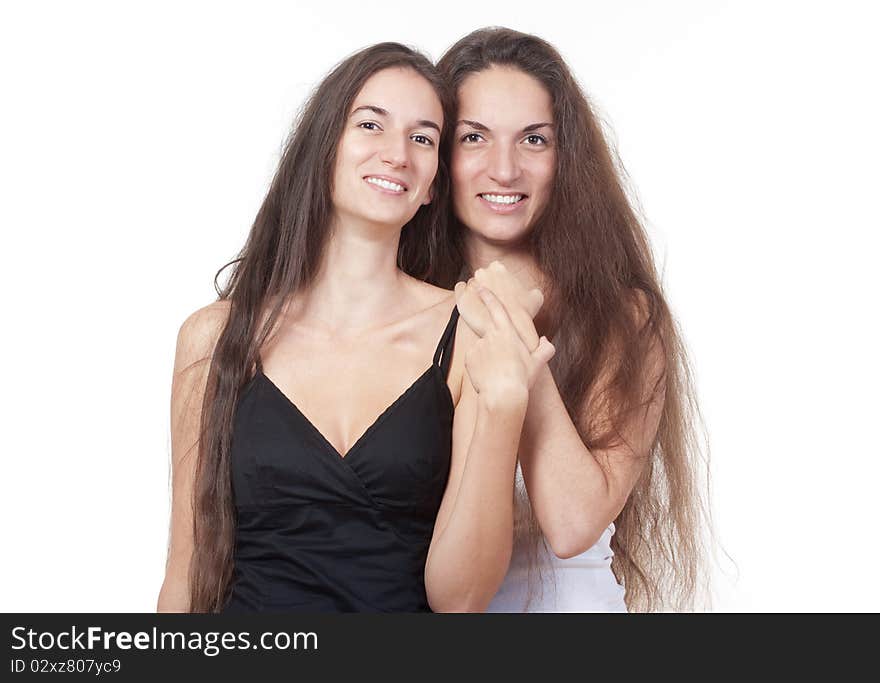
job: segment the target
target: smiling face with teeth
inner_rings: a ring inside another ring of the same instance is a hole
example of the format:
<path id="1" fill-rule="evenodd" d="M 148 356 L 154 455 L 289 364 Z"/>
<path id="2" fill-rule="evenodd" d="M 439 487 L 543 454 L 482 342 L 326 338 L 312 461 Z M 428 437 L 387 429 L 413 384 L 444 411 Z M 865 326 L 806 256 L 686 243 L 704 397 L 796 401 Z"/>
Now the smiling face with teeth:
<path id="1" fill-rule="evenodd" d="M 411 219 L 422 205 L 430 202 L 432 185 L 438 166 L 438 150 L 443 122 L 442 105 L 430 83 L 412 69 L 395 67 L 382 70 L 370 77 L 355 98 L 337 149 L 331 196 L 335 222 L 360 226 L 374 233 L 377 226 L 397 231 Z"/>
<path id="2" fill-rule="evenodd" d="M 525 238 L 550 197 L 556 165 L 556 154 L 552 105 L 549 93 L 537 79 L 516 68 L 494 66 L 466 77 L 458 91 L 458 116 L 452 148 L 451 163 L 454 208 L 457 217 L 469 229 L 467 239 L 481 240 L 498 245 L 515 245 Z"/>

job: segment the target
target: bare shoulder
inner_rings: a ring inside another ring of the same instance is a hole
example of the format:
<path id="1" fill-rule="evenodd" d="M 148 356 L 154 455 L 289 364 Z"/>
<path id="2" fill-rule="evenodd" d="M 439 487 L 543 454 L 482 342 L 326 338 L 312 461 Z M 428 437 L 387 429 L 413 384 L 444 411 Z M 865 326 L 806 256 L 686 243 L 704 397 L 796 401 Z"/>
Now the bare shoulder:
<path id="1" fill-rule="evenodd" d="M 448 382 L 453 399 L 453 404 L 458 408 L 461 398 L 468 394 L 467 388 L 473 395 L 473 389 L 466 371 L 466 360 L 469 353 L 479 338 L 460 316 L 457 322 L 452 349 L 452 355 L 448 378 Z"/>
<path id="2" fill-rule="evenodd" d="M 419 307 L 422 312 L 417 316 L 424 321 L 426 315 L 431 316 L 432 321 L 431 326 L 435 329 L 446 324 L 456 304 L 454 291 L 435 286 L 411 277 L 410 284 L 420 303 Z M 465 380 L 465 358 L 469 350 L 478 338 L 460 318 L 453 337 L 451 363 L 447 377 L 447 381 L 453 400 L 453 404 L 457 406 L 462 393 L 462 387 Z M 436 334 L 432 334 L 432 339 L 436 338 Z"/>
<path id="3" fill-rule="evenodd" d="M 229 316 L 230 304 L 228 300 L 214 302 L 195 311 L 186 318 L 180 327 L 177 338 L 177 348 L 175 364 L 175 370 L 182 370 L 199 361 L 210 357 L 222 330 Z"/>
<path id="4" fill-rule="evenodd" d="M 427 325 L 431 327 L 435 324 L 444 324 L 449 317 L 455 305 L 455 295 L 453 291 L 432 285 L 407 275 L 405 286 L 406 293 L 403 300 L 406 300 L 406 309 L 411 312 L 407 315 L 410 323 L 422 326 Z"/>
<path id="5" fill-rule="evenodd" d="M 646 326 L 651 325 L 649 330 L 650 340 L 646 352 L 644 367 L 645 382 L 655 393 L 658 384 L 665 378 L 666 362 L 666 356 L 665 349 L 661 335 L 662 326 L 658 326 L 656 303 L 651 300 L 648 293 L 641 289 L 631 289 L 627 304 L 636 329 L 640 331 L 645 331 Z"/>
<path id="6" fill-rule="evenodd" d="M 422 294 L 427 307 L 434 311 L 434 315 L 443 321 L 447 321 L 456 305 L 455 292 L 422 282 L 423 289 Z M 466 324 L 457 324 L 455 333 L 454 348 L 459 349 L 468 349 L 477 338 Z M 454 353 L 454 357 L 463 355 Z"/>
<path id="7" fill-rule="evenodd" d="M 447 302 L 452 302 L 454 297 L 454 292 L 425 282 L 412 279 L 412 282 L 418 297 L 424 303 L 424 307 L 439 306 Z"/>
<path id="8" fill-rule="evenodd" d="M 637 329 L 641 329 L 647 324 L 652 313 L 653 306 L 648 294 L 643 289 L 637 288 L 633 288 L 628 291 L 629 296 L 626 299 L 626 305 L 628 310 Z"/>

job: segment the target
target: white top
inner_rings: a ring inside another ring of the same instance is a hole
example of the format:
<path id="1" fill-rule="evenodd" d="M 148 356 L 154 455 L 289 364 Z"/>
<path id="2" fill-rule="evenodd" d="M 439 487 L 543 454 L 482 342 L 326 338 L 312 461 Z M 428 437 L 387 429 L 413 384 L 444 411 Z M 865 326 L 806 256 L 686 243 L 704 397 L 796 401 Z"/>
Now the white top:
<path id="1" fill-rule="evenodd" d="M 618 584 L 610 567 L 613 555 L 610 544 L 615 528 L 613 522 L 606 529 L 596 544 L 581 554 L 567 559 L 559 559 L 547 547 L 542 538 L 537 549 L 537 564 L 541 572 L 533 571 L 532 586 L 529 585 L 528 549 L 527 538 L 518 525 L 514 540 L 513 554 L 508 572 L 498 592 L 489 605 L 487 612 L 626 612 L 623 587 Z M 529 504 L 520 468 L 516 468 L 516 520 L 528 519 Z"/>

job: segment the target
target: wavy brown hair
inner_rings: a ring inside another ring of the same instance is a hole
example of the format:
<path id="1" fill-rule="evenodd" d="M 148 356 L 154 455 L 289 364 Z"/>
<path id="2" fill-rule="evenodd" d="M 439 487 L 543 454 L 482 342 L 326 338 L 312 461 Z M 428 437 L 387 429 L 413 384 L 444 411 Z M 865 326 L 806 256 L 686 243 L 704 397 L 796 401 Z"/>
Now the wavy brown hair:
<path id="1" fill-rule="evenodd" d="M 252 375 L 262 346 L 266 342 L 288 296 L 312 282 L 328 240 L 332 209 L 331 187 L 338 143 L 354 100 L 367 80 L 381 70 L 397 67 L 410 68 L 430 82 L 444 108 L 443 140 L 448 134 L 450 99 L 444 83 L 430 61 L 417 51 L 397 43 L 383 43 L 361 50 L 335 67 L 316 89 L 303 108 L 285 146 L 280 163 L 240 254 L 218 271 L 215 283 L 220 301 L 229 301 L 229 316 L 219 336 L 210 365 L 202 408 L 194 494 L 194 549 L 189 572 L 190 612 L 215 612 L 221 610 L 229 596 L 233 571 L 235 512 L 231 490 L 230 456 L 233 416 L 240 392 Z M 445 260 L 449 178 L 445 160 L 439 159 L 432 202 L 422 207 L 404 228 L 399 242 L 398 267 L 414 277 L 425 279 L 431 262 Z M 220 274 L 231 265 L 231 274 L 222 289 L 217 283 Z"/>
<path id="2" fill-rule="evenodd" d="M 540 81 L 552 98 L 557 156 L 552 194 L 529 234 L 529 248 L 544 276 L 547 299 L 552 313 L 556 354 L 550 366 L 564 403 L 587 449 L 600 450 L 624 444 L 623 426 L 643 413 L 649 401 L 665 397 L 660 425 L 641 475 L 615 523 L 613 572 L 626 589 L 626 602 L 630 611 L 690 610 L 708 596 L 703 532 L 708 529 L 708 481 L 703 485 L 698 413 L 689 366 L 679 330 L 663 295 L 648 239 L 622 181 L 624 174 L 587 99 L 557 50 L 541 38 L 504 28 L 486 28 L 467 35 L 450 48 L 437 65 L 456 96 L 461 85 L 469 76 L 494 66 L 517 68 Z M 455 260 L 436 264 L 430 277 L 446 288 L 468 270 L 463 249 L 465 227 L 455 218 L 450 227 Z M 531 537 L 533 564 L 541 533 L 534 516 L 519 525 Z M 663 376 L 652 370 L 659 349 L 665 365 Z M 644 377 L 657 378 L 646 397 Z M 449 158 L 451 140 L 447 140 L 443 154 Z M 639 315 L 633 316 L 633 304 L 638 304 Z"/>

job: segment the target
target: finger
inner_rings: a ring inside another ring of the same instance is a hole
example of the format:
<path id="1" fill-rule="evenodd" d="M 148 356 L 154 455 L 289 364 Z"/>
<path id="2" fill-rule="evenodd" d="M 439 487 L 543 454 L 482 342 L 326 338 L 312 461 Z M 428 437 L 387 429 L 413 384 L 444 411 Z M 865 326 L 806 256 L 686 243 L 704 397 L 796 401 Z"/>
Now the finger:
<path id="1" fill-rule="evenodd" d="M 524 290 L 516 279 L 512 277 L 499 261 L 493 261 L 488 267 L 475 270 L 473 281 L 479 285 L 492 291 L 509 312 L 514 307 L 522 305 Z"/>
<path id="2" fill-rule="evenodd" d="M 493 261 L 487 266 L 476 271 L 473 278 L 482 286 L 491 290 L 511 314 L 518 307 L 524 308 L 531 318 L 535 317 L 543 304 L 543 295 L 539 289 L 526 290 L 520 281 L 508 271 L 501 261 Z M 534 343 L 537 344 L 537 336 Z"/>
<path id="3" fill-rule="evenodd" d="M 454 288 L 454 290 L 458 295 L 460 291 L 469 291 L 476 297 L 475 289 L 479 286 L 473 277 L 470 277 L 466 282 L 462 281 L 457 282 Z"/>
<path id="4" fill-rule="evenodd" d="M 519 337 L 523 344 L 530 353 L 537 349 L 540 339 L 531 316 L 527 311 L 518 305 L 512 308 L 506 308 L 509 317 Z M 503 300 L 501 304 L 506 304 Z"/>
<path id="5" fill-rule="evenodd" d="M 459 311 L 461 317 L 472 331 L 479 337 L 483 337 L 491 322 L 489 312 L 476 293 L 474 288 L 460 281 L 455 287 L 456 305 Z"/>
<path id="6" fill-rule="evenodd" d="M 467 285 L 465 281 L 460 281 L 455 284 L 454 289 L 457 304 L 460 300 L 466 289 Z"/>
<path id="7" fill-rule="evenodd" d="M 480 298 L 488 310 L 490 315 L 491 320 L 498 329 L 508 329 L 514 326 L 505 307 L 491 290 L 481 287 L 477 290 Z"/>
<path id="8" fill-rule="evenodd" d="M 540 289 L 535 288 L 527 291 L 525 298 L 525 307 L 533 318 L 537 315 L 544 303 L 544 296 Z"/>
<path id="9" fill-rule="evenodd" d="M 491 291 L 508 311 L 520 305 L 519 299 L 515 290 L 510 283 L 498 278 L 494 277 L 492 273 L 488 271 L 484 271 L 479 275 L 475 274 L 474 281 L 474 287 L 480 287 Z"/>
<path id="10" fill-rule="evenodd" d="M 495 280 L 490 287 L 485 282 L 492 278 L 484 274 L 490 271 L 483 271 L 483 284 L 474 284 L 474 288 L 484 289 L 491 292 L 504 308 L 513 326 L 526 349 L 530 352 L 534 351 L 539 343 L 539 336 L 535 328 L 533 317 L 527 309 L 522 306 L 513 287 L 518 284 L 514 281 Z M 499 262 L 492 262 L 500 267 L 500 272 L 506 276 L 507 272 Z M 490 265 L 489 270 L 497 270 Z M 529 294 L 521 289 L 523 295 Z M 539 290 L 533 290 L 540 296 Z M 471 288 L 470 282 L 467 287 Z M 487 326 L 489 321 L 485 320 Z"/>
<path id="11" fill-rule="evenodd" d="M 538 348 L 531 354 L 534 361 L 538 363 L 547 363 L 555 356 L 555 347 L 551 344 L 547 338 L 542 336 L 539 342 Z"/>

